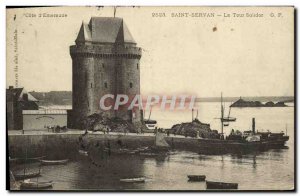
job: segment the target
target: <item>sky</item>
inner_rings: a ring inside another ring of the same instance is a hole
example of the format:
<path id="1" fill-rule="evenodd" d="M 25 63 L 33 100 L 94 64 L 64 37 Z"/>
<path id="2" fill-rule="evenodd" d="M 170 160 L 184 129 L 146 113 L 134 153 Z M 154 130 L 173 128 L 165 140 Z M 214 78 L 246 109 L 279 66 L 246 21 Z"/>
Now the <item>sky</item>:
<path id="1" fill-rule="evenodd" d="M 139 47 L 144 49 L 140 63 L 141 79 L 141 91 L 142 95 L 153 94 L 165 95 L 180 94 L 192 94 L 201 97 L 210 97 L 219 96 L 221 91 L 226 96 L 290 96 L 294 94 L 294 18 L 293 8 L 259 7 L 157 7 L 117 7 L 116 17 L 122 17 Z M 69 46 L 74 44 L 82 22 L 89 22 L 91 17 L 113 17 L 113 7 L 57 7 L 55 8 L 39 8 L 13 9 L 7 10 L 7 82 L 6 86 L 15 85 L 15 67 L 14 56 L 18 57 L 18 86 L 24 87 L 29 91 L 72 90 L 72 62 L 69 52 Z M 56 18 L 50 17 L 38 17 L 38 14 L 66 14 L 67 17 Z M 196 13 L 214 13 L 215 17 L 190 17 Z M 188 13 L 189 17 L 171 17 L 181 13 Z M 263 14 L 263 17 L 248 17 L 251 13 Z M 153 17 L 153 13 L 164 13 L 165 17 Z M 234 17 L 235 14 L 244 14 L 244 17 Z M 13 38 L 17 34 L 17 41 Z"/>

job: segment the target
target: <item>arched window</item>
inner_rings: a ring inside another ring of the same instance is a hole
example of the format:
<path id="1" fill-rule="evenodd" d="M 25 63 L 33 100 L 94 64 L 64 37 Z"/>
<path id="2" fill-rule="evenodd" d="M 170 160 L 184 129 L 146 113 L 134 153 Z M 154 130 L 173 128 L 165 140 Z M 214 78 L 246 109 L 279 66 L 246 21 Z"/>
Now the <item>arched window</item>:
<path id="1" fill-rule="evenodd" d="M 104 83 L 105 88 L 107 88 L 107 82 Z"/>
<path id="2" fill-rule="evenodd" d="M 130 83 L 130 88 L 132 88 L 133 87 L 133 83 L 131 81 Z"/>
<path id="3" fill-rule="evenodd" d="M 139 68 L 139 63 L 137 63 L 137 71 Z"/>

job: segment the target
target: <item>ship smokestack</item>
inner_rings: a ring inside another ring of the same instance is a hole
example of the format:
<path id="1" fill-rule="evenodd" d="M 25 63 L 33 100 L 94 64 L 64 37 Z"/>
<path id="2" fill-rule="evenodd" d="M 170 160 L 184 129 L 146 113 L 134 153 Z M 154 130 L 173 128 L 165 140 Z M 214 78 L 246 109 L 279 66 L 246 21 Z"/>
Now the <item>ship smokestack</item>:
<path id="1" fill-rule="evenodd" d="M 255 118 L 252 118 L 252 131 L 254 135 L 255 133 Z"/>

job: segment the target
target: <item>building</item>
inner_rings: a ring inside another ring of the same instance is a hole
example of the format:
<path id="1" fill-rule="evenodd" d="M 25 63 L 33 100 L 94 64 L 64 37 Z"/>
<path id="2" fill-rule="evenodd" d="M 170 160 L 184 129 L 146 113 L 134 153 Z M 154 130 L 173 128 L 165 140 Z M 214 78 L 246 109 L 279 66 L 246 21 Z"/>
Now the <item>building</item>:
<path id="1" fill-rule="evenodd" d="M 35 98 L 23 88 L 13 88 L 13 86 L 9 86 L 9 87 L 6 91 L 6 101 L 7 129 L 10 130 L 21 130 L 23 127 L 23 118 L 22 114 L 23 110 L 38 110 L 38 103 L 37 105 L 38 100 Z"/>
<path id="2" fill-rule="evenodd" d="M 77 37 L 75 41 L 75 45 L 70 46 L 70 54 L 72 58 L 72 78 L 73 76 L 72 89 L 73 95 L 72 110 L 68 110 L 68 127 L 80 129 L 86 128 L 84 122 L 87 116 L 96 113 L 103 112 L 98 105 L 101 97 L 106 94 L 125 94 L 131 97 L 140 93 L 140 68 L 141 48 L 138 47 L 130 32 L 122 18 L 102 17 L 92 17 L 88 24 L 82 23 Z M 142 111 L 136 108 L 130 111 L 124 108 L 116 111 L 112 109 L 104 112 L 111 118 L 116 117 L 133 122 L 134 125 L 140 125 L 142 122 Z"/>
<path id="3" fill-rule="evenodd" d="M 44 130 L 49 128 L 47 127 L 56 127 L 54 126 L 65 127 L 67 124 L 67 111 L 64 109 L 44 109 L 40 110 L 23 110 L 22 115 L 23 113 L 23 130 Z"/>

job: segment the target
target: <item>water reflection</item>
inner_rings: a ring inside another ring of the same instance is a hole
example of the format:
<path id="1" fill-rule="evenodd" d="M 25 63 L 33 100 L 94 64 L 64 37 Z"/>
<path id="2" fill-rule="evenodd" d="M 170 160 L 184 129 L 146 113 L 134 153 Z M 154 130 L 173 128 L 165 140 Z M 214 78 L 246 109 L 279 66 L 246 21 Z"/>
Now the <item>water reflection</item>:
<path id="1" fill-rule="evenodd" d="M 207 180 L 215 181 L 234 182 L 239 183 L 239 189 L 285 189 L 293 186 L 293 164 L 289 150 L 276 150 L 260 153 L 256 153 L 244 155 L 230 154 L 220 156 L 218 155 L 200 155 L 196 153 L 176 151 L 167 156 L 148 157 L 136 155 L 108 154 L 103 153 L 100 148 L 90 157 L 81 156 L 65 165 L 58 166 L 42 166 L 42 176 L 38 179 L 42 181 L 54 180 L 54 190 L 84 189 L 111 190 L 123 190 L 128 189 L 151 190 L 205 190 L 205 183 L 188 183 L 187 175 L 206 175 Z M 146 183 L 124 183 L 120 182 L 120 178 L 135 178 L 138 177 L 146 177 Z M 27 167 L 32 168 L 38 167 L 34 164 L 28 164 Z M 22 165 L 18 165 L 19 170 L 25 167 Z"/>
<path id="2" fill-rule="evenodd" d="M 163 155 L 155 157 L 156 166 L 158 167 L 162 167 L 168 156 L 166 155 Z"/>
<path id="3" fill-rule="evenodd" d="M 75 186 L 81 189 L 91 188 L 94 189 L 96 188 L 103 189 L 127 189 L 129 188 L 134 189 L 141 188 L 142 185 L 132 184 L 120 183 L 120 179 L 125 178 L 134 178 L 138 177 L 145 176 L 143 169 L 143 164 L 144 160 L 134 157 L 136 156 L 131 156 L 125 155 L 127 156 L 120 155 L 116 156 L 112 155 L 105 158 L 94 156 L 93 159 L 86 158 L 81 160 L 79 170 L 85 171 L 87 172 L 78 172 L 77 178 L 91 183 L 87 186 L 89 187 L 83 186 L 80 182 Z"/>
<path id="4" fill-rule="evenodd" d="M 256 155 L 254 155 L 253 158 L 253 167 L 254 171 L 253 169 L 254 172 L 256 168 Z"/>

